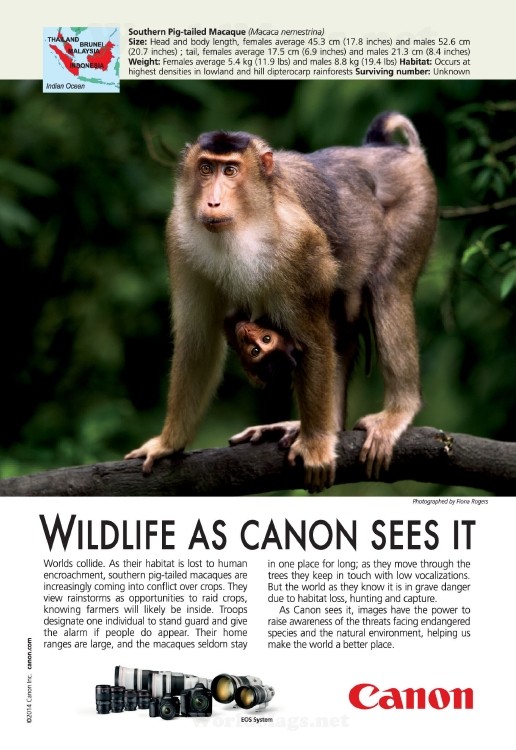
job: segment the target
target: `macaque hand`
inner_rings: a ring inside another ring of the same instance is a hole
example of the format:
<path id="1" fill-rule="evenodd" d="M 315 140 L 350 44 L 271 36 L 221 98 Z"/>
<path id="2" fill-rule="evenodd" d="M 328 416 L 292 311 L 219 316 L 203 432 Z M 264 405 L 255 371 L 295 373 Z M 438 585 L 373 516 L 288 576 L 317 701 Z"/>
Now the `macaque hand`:
<path id="1" fill-rule="evenodd" d="M 305 470 L 305 487 L 311 493 L 319 492 L 332 486 L 335 482 L 336 462 L 337 458 L 336 449 L 337 439 L 335 434 L 322 434 L 309 438 L 300 435 L 290 448 L 288 456 L 289 464 L 294 466 L 298 457 L 302 458 Z"/>
<path id="2" fill-rule="evenodd" d="M 382 470 L 388 471 L 391 461 L 394 447 L 398 439 L 411 422 L 412 415 L 404 412 L 391 412 L 386 410 L 381 412 L 363 417 L 354 426 L 354 430 L 365 430 L 367 434 L 359 455 L 359 460 L 366 465 L 366 472 L 368 479 L 378 480 Z"/>
<path id="3" fill-rule="evenodd" d="M 158 436 L 147 441 L 139 448 L 125 455 L 125 459 L 144 458 L 145 460 L 143 464 L 142 470 L 144 474 L 150 474 L 155 460 L 177 452 L 182 449 L 173 449 L 163 441 L 162 437 Z"/>
<path id="4" fill-rule="evenodd" d="M 230 445 L 235 445 L 248 442 L 253 443 L 257 443 L 274 438 L 279 433 L 281 437 L 278 444 L 282 448 L 290 448 L 298 436 L 300 429 L 300 422 L 297 420 L 292 420 L 263 425 L 250 427 L 239 433 L 231 437 L 229 441 Z"/>

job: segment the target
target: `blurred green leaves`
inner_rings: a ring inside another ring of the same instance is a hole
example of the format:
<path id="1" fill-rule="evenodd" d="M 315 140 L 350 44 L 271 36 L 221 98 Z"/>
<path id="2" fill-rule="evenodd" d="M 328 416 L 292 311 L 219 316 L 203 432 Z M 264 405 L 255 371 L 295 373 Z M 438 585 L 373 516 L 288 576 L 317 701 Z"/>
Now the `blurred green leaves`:
<path id="1" fill-rule="evenodd" d="M 486 212 L 480 223 L 471 233 L 471 242 L 464 250 L 461 260 L 463 267 L 483 284 L 486 290 L 492 288 L 502 301 L 509 298 L 516 285 L 516 249 L 514 237 L 514 223 L 488 225 L 499 217 L 498 211 L 513 209 L 511 217 L 514 221 L 516 170 L 516 138 L 513 133 L 516 122 L 516 102 L 509 100 L 471 104 L 458 110 L 450 117 L 450 121 L 463 136 L 462 149 L 454 156 L 458 174 L 468 174 L 471 180 L 471 193 L 476 198 L 478 210 L 482 209 Z"/>
<path id="2" fill-rule="evenodd" d="M 20 240 L 22 235 L 32 235 L 41 227 L 35 216 L 23 206 L 26 194 L 33 196 L 49 196 L 56 190 L 56 186 L 52 179 L 34 169 L 7 159 L 0 159 L 0 184 L 2 188 L 0 195 L 0 238 L 8 245 L 16 245 Z"/>

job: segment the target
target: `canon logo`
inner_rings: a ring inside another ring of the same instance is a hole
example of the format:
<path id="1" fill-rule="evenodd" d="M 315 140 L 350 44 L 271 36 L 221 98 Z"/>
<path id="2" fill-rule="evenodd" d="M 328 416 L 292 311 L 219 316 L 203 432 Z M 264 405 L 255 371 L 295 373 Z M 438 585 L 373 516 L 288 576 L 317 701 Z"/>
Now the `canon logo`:
<path id="1" fill-rule="evenodd" d="M 395 688 L 389 688 L 382 690 L 370 683 L 363 683 L 353 686 L 349 693 L 349 700 L 354 707 L 360 709 L 371 709 L 377 707 L 384 709 L 424 709 L 428 707 L 439 710 L 447 708 L 460 709 L 473 709 L 473 690 L 469 688 L 464 689 L 456 688 L 449 690 L 438 687 L 428 691 L 423 688 L 414 689 L 410 688 L 399 690 Z"/>

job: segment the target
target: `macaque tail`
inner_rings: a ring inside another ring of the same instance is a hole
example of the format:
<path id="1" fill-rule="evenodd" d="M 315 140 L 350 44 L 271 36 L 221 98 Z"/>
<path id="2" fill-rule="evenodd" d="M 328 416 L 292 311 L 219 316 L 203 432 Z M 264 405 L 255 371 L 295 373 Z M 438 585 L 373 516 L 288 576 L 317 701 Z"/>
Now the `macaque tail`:
<path id="1" fill-rule="evenodd" d="M 418 133 L 410 120 L 406 117 L 397 112 L 390 111 L 382 113 L 373 120 L 368 129 L 364 141 L 364 145 L 392 146 L 398 143 L 394 137 L 395 131 L 401 131 L 409 147 L 416 148 L 421 148 L 421 144 Z"/>

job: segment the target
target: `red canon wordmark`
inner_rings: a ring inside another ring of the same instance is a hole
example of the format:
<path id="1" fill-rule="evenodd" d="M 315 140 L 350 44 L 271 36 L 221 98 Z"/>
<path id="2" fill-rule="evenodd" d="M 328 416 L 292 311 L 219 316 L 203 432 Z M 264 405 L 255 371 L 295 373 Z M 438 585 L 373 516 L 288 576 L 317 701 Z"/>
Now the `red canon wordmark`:
<path id="1" fill-rule="evenodd" d="M 356 709 L 367 710 L 377 707 L 384 709 L 425 709 L 429 707 L 438 710 L 447 708 L 458 709 L 473 709 L 473 689 L 469 688 L 462 689 L 456 688 L 449 690 L 439 687 L 427 691 L 425 688 L 414 689 L 410 688 L 399 690 L 395 688 L 389 688 L 382 690 L 370 683 L 361 683 L 352 687 L 349 693 L 349 701 Z"/>

